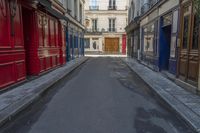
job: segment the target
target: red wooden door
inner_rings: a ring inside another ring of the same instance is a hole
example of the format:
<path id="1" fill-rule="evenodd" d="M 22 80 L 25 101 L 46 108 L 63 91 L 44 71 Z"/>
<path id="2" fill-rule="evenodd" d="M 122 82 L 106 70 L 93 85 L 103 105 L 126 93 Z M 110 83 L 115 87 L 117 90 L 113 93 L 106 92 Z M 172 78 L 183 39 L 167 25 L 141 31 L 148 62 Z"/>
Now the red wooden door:
<path id="1" fill-rule="evenodd" d="M 122 54 L 126 54 L 126 35 L 123 35 L 122 42 Z"/>
<path id="2" fill-rule="evenodd" d="M 105 52 L 113 54 L 111 53 L 118 53 L 119 51 L 119 38 L 105 38 Z"/>
<path id="3" fill-rule="evenodd" d="M 19 81 L 24 80 L 26 76 L 25 63 L 25 55 L 23 39 L 23 31 L 21 6 L 19 2 L 18 3 L 14 3 L 10 1 L 5 0 L 1 0 L 0 3 L 0 54 L 0 89 L 6 86 Z"/>

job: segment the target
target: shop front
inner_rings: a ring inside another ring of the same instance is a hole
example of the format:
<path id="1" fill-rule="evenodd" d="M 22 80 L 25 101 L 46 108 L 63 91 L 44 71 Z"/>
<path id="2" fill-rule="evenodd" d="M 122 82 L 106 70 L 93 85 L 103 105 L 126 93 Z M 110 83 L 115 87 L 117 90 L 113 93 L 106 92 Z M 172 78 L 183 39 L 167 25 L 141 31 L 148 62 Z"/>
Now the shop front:
<path id="1" fill-rule="evenodd" d="M 56 67 L 60 65 L 65 64 L 65 49 L 64 26 L 60 19 L 64 19 L 66 18 L 53 9 L 51 7 L 51 2 L 44 0 L 39 0 L 35 2 L 23 0 L 1 0 L 0 3 L 0 30 L 1 28 L 0 35 L 0 88 L 8 87 L 7 86 L 20 81 L 25 80 L 27 75 L 38 75 L 48 70 Z"/>
<path id="2" fill-rule="evenodd" d="M 26 77 L 26 67 L 25 50 L 23 36 L 23 32 L 22 11 L 22 7 L 20 3 L 16 1 L 1 0 L 0 3 L 0 89 L 14 83 L 24 80 Z"/>
<path id="3" fill-rule="evenodd" d="M 180 42 L 179 59 L 178 66 L 178 76 L 180 79 L 197 87 L 198 83 L 198 79 L 199 75 L 198 76 L 199 70 L 199 25 L 196 14 L 195 13 L 194 6 L 192 2 L 188 0 L 189 1 L 181 1 L 181 19 L 180 32 L 179 36 Z"/>
<path id="4" fill-rule="evenodd" d="M 127 52 L 128 56 L 137 58 L 138 59 L 139 59 L 140 53 L 140 22 L 139 17 L 137 17 L 125 28 L 127 33 Z"/>
<path id="5" fill-rule="evenodd" d="M 158 65 L 159 67 L 159 60 L 158 56 L 159 58 L 158 51 L 158 21 L 159 20 L 155 19 L 154 20 L 150 22 L 144 26 L 142 27 L 142 31 L 141 35 L 142 33 L 141 45 L 142 43 L 141 48 L 142 52 L 141 55 L 141 59 L 143 62 L 144 63 L 150 67 L 155 70 L 159 70 Z"/>
<path id="6" fill-rule="evenodd" d="M 178 9 L 174 9 L 164 13 L 165 14 L 160 17 L 159 42 L 159 69 L 162 71 L 167 71 L 172 74 L 176 75 L 177 71 L 177 46 L 178 28 L 178 22 L 179 14 Z"/>

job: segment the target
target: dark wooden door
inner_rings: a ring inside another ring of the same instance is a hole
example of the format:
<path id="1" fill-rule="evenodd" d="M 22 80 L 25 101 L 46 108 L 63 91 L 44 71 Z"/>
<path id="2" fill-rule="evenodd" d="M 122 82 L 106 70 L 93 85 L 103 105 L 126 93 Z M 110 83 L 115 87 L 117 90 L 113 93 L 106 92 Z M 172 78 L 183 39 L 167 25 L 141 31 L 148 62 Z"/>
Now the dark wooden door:
<path id="1" fill-rule="evenodd" d="M 119 38 L 105 38 L 105 52 L 112 53 L 118 53 L 119 51 Z"/>
<path id="2" fill-rule="evenodd" d="M 192 5 L 190 4 L 186 4 L 188 5 L 182 6 L 181 25 L 181 45 L 179 55 L 179 78 L 187 82 L 196 86 L 198 81 L 199 62 L 199 50 L 198 52 L 199 44 L 199 26 L 196 17 L 193 12 Z"/>

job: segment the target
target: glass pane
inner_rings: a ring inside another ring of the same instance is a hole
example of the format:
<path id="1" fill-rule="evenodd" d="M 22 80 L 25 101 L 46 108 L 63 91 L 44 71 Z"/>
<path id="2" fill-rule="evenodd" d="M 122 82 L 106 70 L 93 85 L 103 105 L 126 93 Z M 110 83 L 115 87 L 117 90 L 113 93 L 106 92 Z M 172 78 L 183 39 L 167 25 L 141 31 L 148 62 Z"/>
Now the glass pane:
<path id="1" fill-rule="evenodd" d="M 173 58 L 175 57 L 176 43 L 177 42 L 176 38 L 177 40 L 176 36 L 172 36 L 171 41 L 170 50 L 171 48 L 170 53 L 170 57 L 174 57 Z"/>
<path id="2" fill-rule="evenodd" d="M 114 0 L 113 1 L 113 6 L 117 5 L 116 4 L 116 1 Z"/>
<path id="3" fill-rule="evenodd" d="M 85 48 L 90 48 L 90 39 L 85 39 Z"/>
<path id="4" fill-rule="evenodd" d="M 193 29 L 194 27 L 193 32 L 193 36 L 192 49 L 198 49 L 199 35 L 199 25 L 198 20 L 196 15 L 195 14 L 194 21 L 194 25 Z"/>
<path id="5" fill-rule="evenodd" d="M 109 6 L 112 6 L 112 3 L 111 5 L 112 1 L 113 0 L 109 0 Z"/>
<path id="6" fill-rule="evenodd" d="M 183 49 L 187 49 L 188 45 L 188 37 L 189 33 L 188 35 L 189 29 L 189 16 L 185 16 L 184 19 L 183 32 L 183 42 L 182 47 Z"/>
<path id="7" fill-rule="evenodd" d="M 178 28 L 177 29 L 178 25 L 178 11 L 175 11 L 173 14 L 173 22 L 172 29 L 172 33 L 176 33 Z"/>
<path id="8" fill-rule="evenodd" d="M 113 20 L 113 28 L 115 28 L 115 20 Z"/>

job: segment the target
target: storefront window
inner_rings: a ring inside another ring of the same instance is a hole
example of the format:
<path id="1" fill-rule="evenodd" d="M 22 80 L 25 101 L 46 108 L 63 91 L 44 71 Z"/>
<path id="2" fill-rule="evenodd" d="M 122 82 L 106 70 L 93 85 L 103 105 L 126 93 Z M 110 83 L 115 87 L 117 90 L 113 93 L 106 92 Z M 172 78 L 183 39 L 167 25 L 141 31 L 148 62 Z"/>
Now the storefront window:
<path id="1" fill-rule="evenodd" d="M 177 26 L 178 28 L 178 11 L 174 11 L 173 16 L 173 22 L 172 29 L 172 33 L 177 33 L 177 28 L 178 30 Z"/>
<path id="2" fill-rule="evenodd" d="M 85 40 L 85 48 L 90 48 L 90 40 L 91 39 L 87 38 Z"/>
<path id="3" fill-rule="evenodd" d="M 182 48 L 185 49 L 187 49 L 188 43 L 189 29 L 189 16 L 185 16 L 184 19 L 183 32 L 183 44 Z"/>
<path id="4" fill-rule="evenodd" d="M 158 45 L 157 41 L 158 43 L 158 20 L 157 20 L 154 25 L 154 31 L 155 29 L 154 36 L 154 54 L 157 55 L 158 51 L 157 43 Z"/>
<path id="5" fill-rule="evenodd" d="M 144 41 L 144 52 L 146 52 L 146 54 L 153 54 L 154 49 L 155 37 L 155 24 L 153 23 L 154 24 L 150 24 L 144 28 L 144 39 L 143 37 Z"/>
<path id="6" fill-rule="evenodd" d="M 177 40 L 176 36 L 172 36 L 171 39 L 171 43 L 170 50 L 171 48 L 170 53 L 170 57 L 174 58 L 175 56 L 176 42 L 177 42 L 176 38 Z"/>
<path id="7" fill-rule="evenodd" d="M 178 28 L 177 29 L 178 25 L 178 11 L 177 10 L 173 12 L 173 16 L 171 17 L 173 17 L 172 28 L 171 40 L 170 45 L 170 56 L 171 58 L 175 58 L 176 54 L 176 49 L 177 39 L 177 35 L 176 37 L 177 33 L 176 35 Z"/>
<path id="8" fill-rule="evenodd" d="M 184 11 L 183 20 L 183 33 L 182 34 L 183 36 L 182 49 L 187 49 L 188 48 L 189 38 L 189 30 L 190 20 L 191 6 L 187 6 L 185 7 L 183 13 Z"/>

